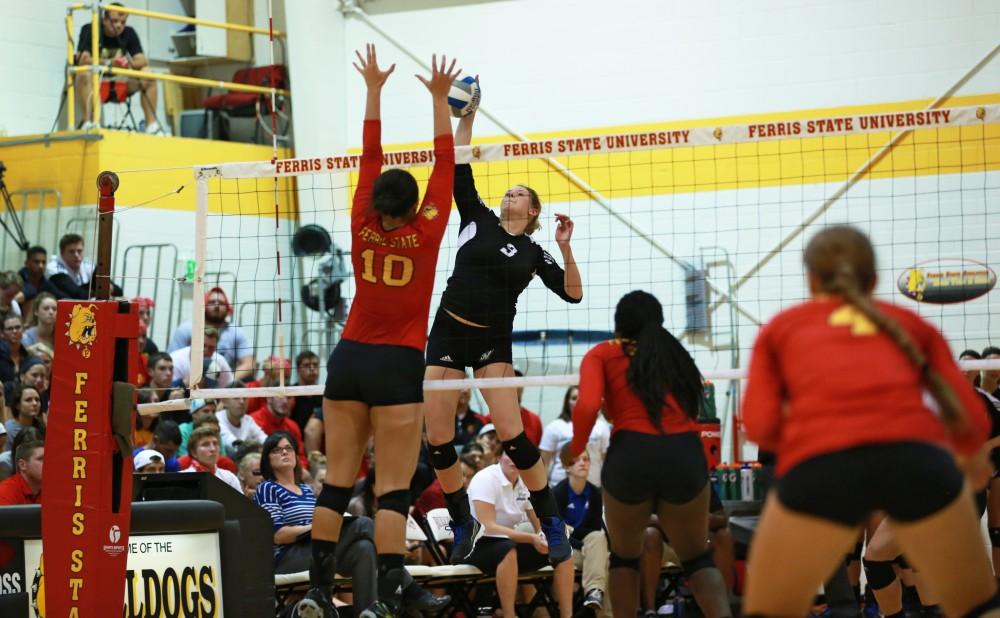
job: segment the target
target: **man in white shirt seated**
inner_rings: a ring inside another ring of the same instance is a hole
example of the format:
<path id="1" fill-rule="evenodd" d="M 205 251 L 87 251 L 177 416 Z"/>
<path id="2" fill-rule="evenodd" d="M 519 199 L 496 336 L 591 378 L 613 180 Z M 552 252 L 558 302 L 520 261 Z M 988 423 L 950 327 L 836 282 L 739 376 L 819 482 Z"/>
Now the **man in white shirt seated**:
<path id="1" fill-rule="evenodd" d="M 484 468 L 474 476 L 467 490 L 473 516 L 481 529 L 481 535 L 476 540 L 472 551 L 464 561 L 478 568 L 487 575 L 494 575 L 503 616 L 511 618 L 515 617 L 515 604 L 519 572 L 537 570 L 548 565 L 548 547 L 544 538 L 540 533 L 540 522 L 533 512 L 528 489 L 520 479 L 517 468 L 505 453 L 498 463 Z M 572 614 L 572 598 L 574 574 L 573 562 L 567 559 L 554 567 L 553 592 L 558 604 L 561 618 L 569 618 Z"/>
<path id="2" fill-rule="evenodd" d="M 52 257 L 46 267 L 45 276 L 56 290 L 56 296 L 61 299 L 87 299 L 91 297 L 90 290 L 90 285 L 94 270 L 94 263 L 89 259 L 84 257 L 84 240 L 79 234 L 67 233 L 59 240 L 59 255 Z M 122 296 L 122 289 L 116 285 L 112 284 L 112 296 Z"/>
<path id="3" fill-rule="evenodd" d="M 203 356 L 203 387 L 228 388 L 234 380 L 234 374 L 226 360 L 217 351 L 219 336 L 218 330 L 213 327 L 206 327 L 204 333 Z M 189 382 L 191 371 L 191 349 L 189 345 L 170 353 L 173 364 L 173 370 L 174 386 L 193 387 Z"/>
<path id="4" fill-rule="evenodd" d="M 267 438 L 267 434 L 251 419 L 246 417 L 246 397 L 222 399 L 223 407 L 215 413 L 219 423 L 222 445 L 226 453 L 232 457 L 235 453 L 234 443 L 244 443 L 252 440 L 262 445 Z M 244 388 L 243 382 L 235 382 L 229 388 Z"/>

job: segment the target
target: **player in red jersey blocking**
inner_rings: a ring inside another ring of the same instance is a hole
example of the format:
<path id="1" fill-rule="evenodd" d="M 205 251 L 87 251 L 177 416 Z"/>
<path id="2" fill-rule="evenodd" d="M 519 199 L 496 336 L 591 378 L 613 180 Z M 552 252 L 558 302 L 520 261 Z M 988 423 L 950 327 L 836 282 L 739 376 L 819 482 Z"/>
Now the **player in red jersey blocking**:
<path id="1" fill-rule="evenodd" d="M 330 618 L 337 615 L 329 599 L 334 580 L 336 544 L 357 471 L 372 431 L 377 452 L 389 455 L 377 457 L 375 539 L 378 566 L 379 600 L 359 615 L 370 618 L 395 615 L 399 609 L 404 578 L 405 528 L 410 498 L 408 489 L 416 466 L 421 441 L 424 355 L 430 300 L 440 246 L 450 213 L 454 176 L 454 148 L 447 97 L 452 82 L 458 75 L 454 60 L 433 58 L 430 79 L 417 76 L 430 92 L 433 102 L 435 163 L 422 203 L 415 178 L 405 171 L 393 169 L 380 173 L 383 160 L 380 125 L 380 93 L 395 64 L 384 70 L 379 69 L 374 45 L 369 44 L 354 66 L 366 81 L 367 94 L 362 155 L 358 182 L 351 210 L 352 260 L 357 290 L 341 339 L 330 357 L 323 405 L 328 469 L 313 520 L 311 588 L 296 609 L 302 618 Z"/>
<path id="2" fill-rule="evenodd" d="M 980 532 L 970 486 L 983 487 L 989 478 L 990 466 L 983 446 L 991 425 L 985 408 L 958 368 L 941 333 L 911 311 L 871 299 L 876 281 L 874 249 L 865 234 L 848 226 L 835 226 L 818 233 L 808 244 L 804 257 L 812 299 L 778 314 L 761 330 L 753 350 L 743 412 L 748 438 L 777 455 L 777 485 L 767 501 L 750 550 L 744 616 L 806 616 L 816 590 L 855 543 L 860 529 L 874 511 L 885 511 L 891 529 L 908 562 L 924 576 L 947 616 L 1000 615 L 1000 600 Z"/>

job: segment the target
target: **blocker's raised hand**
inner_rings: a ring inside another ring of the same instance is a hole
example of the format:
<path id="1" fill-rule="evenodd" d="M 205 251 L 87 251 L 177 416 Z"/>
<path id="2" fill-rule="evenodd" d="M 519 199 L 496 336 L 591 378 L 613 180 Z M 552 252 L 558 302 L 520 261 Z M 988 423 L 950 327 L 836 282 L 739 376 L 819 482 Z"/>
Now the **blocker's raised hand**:
<path id="1" fill-rule="evenodd" d="M 366 84 L 369 89 L 376 88 L 381 88 L 389 76 L 394 70 L 396 65 L 392 64 L 387 70 L 383 71 L 379 69 L 375 45 L 370 43 L 366 45 L 366 54 L 363 58 L 360 51 L 356 50 L 356 55 L 359 61 L 352 64 L 365 80 Z"/>
<path id="2" fill-rule="evenodd" d="M 456 59 L 452 60 L 450 65 L 447 65 L 447 58 L 443 54 L 439 66 L 436 55 L 432 55 L 432 72 L 429 80 L 418 74 L 416 76 L 426 87 L 433 97 L 447 98 L 452 82 L 461 74 L 461 69 L 455 69 Z"/>

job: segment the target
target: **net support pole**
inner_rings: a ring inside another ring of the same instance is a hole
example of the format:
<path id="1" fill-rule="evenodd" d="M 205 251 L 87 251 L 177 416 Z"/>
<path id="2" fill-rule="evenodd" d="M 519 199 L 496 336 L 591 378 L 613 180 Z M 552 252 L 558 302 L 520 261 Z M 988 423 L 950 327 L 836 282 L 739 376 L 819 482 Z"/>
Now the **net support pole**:
<path id="1" fill-rule="evenodd" d="M 613 209 L 607 199 L 585 181 L 554 158 L 544 158 L 545 163 L 564 176 L 575 186 L 586 194 L 604 210 L 636 235 L 644 240 L 656 251 L 682 268 L 689 266 L 653 238 L 637 227 L 628 219 Z M 355 16 L 425 70 L 431 70 L 428 65 L 373 21 L 367 13 L 357 5 L 356 0 L 342 0 L 342 11 L 346 14 Z M 484 107 L 480 106 L 477 112 L 487 118 L 505 132 L 520 141 L 525 142 L 530 141 L 528 137 L 514 130 Z M 734 302 L 734 306 L 739 313 L 755 324 L 760 325 L 760 320 L 747 310 Z M 707 285 L 716 293 L 728 297 L 725 293 L 710 282 L 706 280 Z"/>
<path id="2" fill-rule="evenodd" d="M 879 162 L 905 137 L 912 133 L 912 129 L 906 129 L 896 134 L 871 157 L 864 163 L 825 200 L 822 205 L 810 214 L 752 267 L 734 283 L 731 289 L 734 293 L 757 274 L 775 257 L 779 254 L 796 238 L 800 235 L 820 217 L 841 200 L 853 186 L 870 172 L 873 167 Z M 931 102 L 924 110 L 934 110 L 952 96 L 1000 53 L 1000 44 L 997 44 L 943 93 Z M 709 316 L 723 303 L 729 298 L 725 295 L 708 308 Z"/>
<path id="3" fill-rule="evenodd" d="M 219 177 L 218 168 L 194 168 L 196 186 L 195 241 L 195 273 L 192 285 L 192 315 L 189 386 L 192 390 L 199 385 L 203 376 L 204 356 L 204 338 L 205 318 L 204 314 L 205 298 L 205 289 L 204 280 L 207 245 L 208 183 L 211 178 Z"/>

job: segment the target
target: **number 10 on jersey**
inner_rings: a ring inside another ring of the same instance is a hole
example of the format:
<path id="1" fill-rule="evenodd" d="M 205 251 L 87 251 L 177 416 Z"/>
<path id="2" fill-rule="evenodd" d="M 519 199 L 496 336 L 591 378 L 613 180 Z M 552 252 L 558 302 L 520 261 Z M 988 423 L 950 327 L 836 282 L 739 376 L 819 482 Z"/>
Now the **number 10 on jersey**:
<path id="1" fill-rule="evenodd" d="M 366 249 L 361 254 L 363 265 L 361 278 L 365 281 L 372 283 L 377 283 L 381 282 L 390 287 L 402 287 L 410 283 L 414 272 L 413 260 L 407 256 L 392 254 L 386 254 L 382 259 L 381 269 L 376 263 L 377 257 L 374 249 Z"/>

